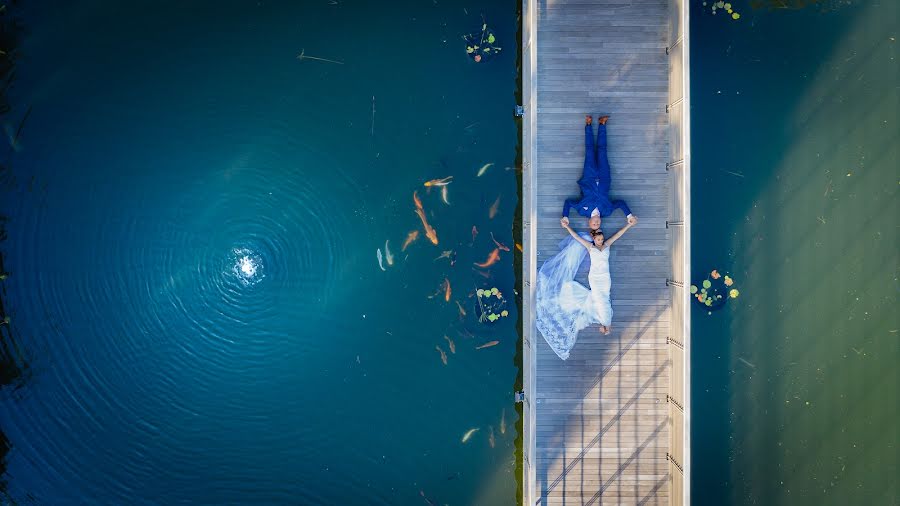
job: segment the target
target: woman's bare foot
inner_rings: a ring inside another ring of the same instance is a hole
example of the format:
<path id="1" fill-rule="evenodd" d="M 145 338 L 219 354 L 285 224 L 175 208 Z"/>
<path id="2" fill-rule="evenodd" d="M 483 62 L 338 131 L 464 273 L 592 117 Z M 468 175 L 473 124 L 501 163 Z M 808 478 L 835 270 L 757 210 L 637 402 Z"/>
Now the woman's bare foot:
<path id="1" fill-rule="evenodd" d="M 592 116 L 590 115 L 586 115 L 585 121 L 586 125 L 591 125 L 592 123 Z"/>
<path id="2" fill-rule="evenodd" d="M 608 335 L 609 334 L 611 329 L 610 328 L 609 326 L 600 325 L 600 330 L 601 334 L 606 335 Z"/>
<path id="3" fill-rule="evenodd" d="M 609 118 L 609 115 L 605 115 L 598 118 L 598 123 L 602 125 L 605 125 Z"/>

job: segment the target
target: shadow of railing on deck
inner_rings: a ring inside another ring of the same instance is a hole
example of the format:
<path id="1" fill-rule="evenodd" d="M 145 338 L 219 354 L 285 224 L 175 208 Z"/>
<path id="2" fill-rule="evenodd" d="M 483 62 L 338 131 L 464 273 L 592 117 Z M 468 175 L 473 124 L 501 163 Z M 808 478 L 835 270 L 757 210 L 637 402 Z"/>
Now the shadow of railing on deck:
<path id="1" fill-rule="evenodd" d="M 567 463 L 559 475 L 548 485 L 548 463 L 558 458 L 566 459 L 564 441 L 567 431 L 564 426 L 549 438 L 551 442 L 559 442 L 560 448 L 558 452 L 541 456 L 542 465 L 537 469 L 541 486 L 536 504 L 547 505 L 550 494 L 562 483 L 564 491 L 569 473 L 579 468 L 590 449 L 600 446 L 605 435 L 620 422 L 623 415 L 636 404 L 638 400 L 647 390 L 672 365 L 668 357 L 619 409 L 615 416 L 596 433 L 587 444 L 582 444 L 582 450 Z M 603 380 L 657 323 L 659 318 L 669 310 L 669 306 L 664 306 L 656 311 L 651 317 L 640 317 L 644 324 L 625 345 L 619 347 L 616 354 L 607 358 L 601 353 L 599 359 L 605 363 L 596 376 L 579 378 L 585 381 L 578 384 L 577 393 L 578 398 L 584 400 L 591 391 L 598 387 Z M 605 481 L 602 487 L 594 495 L 592 502 L 601 496 L 617 478 L 621 476 L 623 470 L 634 463 L 638 455 L 669 423 L 667 416 L 650 436 L 640 443 L 632 454 L 621 463 L 615 473 Z M 565 413 L 547 413 L 540 417 L 540 425 L 556 427 L 568 417 L 573 408 Z M 664 477 L 661 483 L 655 485 L 654 490 L 658 490 L 666 482 Z M 598 468 L 597 477 L 602 479 L 602 471 Z M 635 443 L 639 443 L 635 434 Z M 545 347 L 547 343 L 539 343 Z M 578 403 L 579 408 L 584 403 Z M 653 471 L 659 472 L 658 468 Z M 644 502 L 649 498 L 645 497 Z"/>

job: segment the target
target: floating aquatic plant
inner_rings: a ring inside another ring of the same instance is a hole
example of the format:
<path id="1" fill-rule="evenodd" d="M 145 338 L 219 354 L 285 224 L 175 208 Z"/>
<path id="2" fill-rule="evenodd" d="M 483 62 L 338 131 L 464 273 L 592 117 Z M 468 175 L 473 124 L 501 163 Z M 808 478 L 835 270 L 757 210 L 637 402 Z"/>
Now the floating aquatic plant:
<path id="1" fill-rule="evenodd" d="M 734 10 L 732 4 L 728 2 L 720 1 L 715 2 L 711 2 L 710 6 L 712 15 L 716 15 L 718 11 L 723 10 L 734 20 L 740 19 L 740 14 Z M 708 4 L 705 0 L 701 3 L 705 8 Z"/>
<path id="2" fill-rule="evenodd" d="M 510 314 L 506 309 L 507 301 L 503 298 L 502 293 L 497 287 L 486 289 L 476 289 L 476 295 L 477 305 L 476 309 L 478 313 L 480 323 L 490 322 L 491 323 L 495 322 L 501 318 L 506 317 Z"/>
<path id="3" fill-rule="evenodd" d="M 731 288 L 734 284 L 734 280 L 727 274 L 723 275 L 716 268 L 709 273 L 708 277 L 700 282 L 699 286 L 694 284 L 690 285 L 690 292 L 693 298 L 710 312 L 719 309 L 724 306 L 728 299 L 736 299 L 739 295 L 739 291 L 735 288 Z"/>
<path id="4" fill-rule="evenodd" d="M 502 48 L 495 45 L 497 41 L 495 34 L 488 28 L 486 23 L 484 23 L 480 32 L 470 34 L 463 36 L 466 43 L 466 52 L 472 58 L 474 62 L 478 63 L 500 52 Z"/>

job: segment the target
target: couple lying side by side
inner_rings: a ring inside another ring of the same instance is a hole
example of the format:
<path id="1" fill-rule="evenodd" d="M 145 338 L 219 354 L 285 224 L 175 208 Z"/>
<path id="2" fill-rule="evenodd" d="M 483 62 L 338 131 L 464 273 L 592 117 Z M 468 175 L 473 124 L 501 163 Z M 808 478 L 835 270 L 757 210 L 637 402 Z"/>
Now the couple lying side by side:
<path id="1" fill-rule="evenodd" d="M 567 359 L 576 341 L 578 332 L 592 324 L 599 324 L 600 332 L 605 335 L 611 331 L 612 309 L 610 299 L 609 249 L 626 231 L 638 222 L 623 200 L 610 201 L 608 194 L 611 182 L 609 162 L 607 158 L 606 129 L 607 116 L 598 118 L 599 130 L 596 145 L 593 136 L 592 118 L 587 116 L 585 128 L 585 158 L 583 174 L 578 183 L 582 193 L 581 199 L 566 199 L 560 223 L 571 235 L 560 242 L 560 252 L 540 267 L 536 288 L 536 326 L 555 353 L 563 360 Z M 608 238 L 601 232 L 602 217 L 609 216 L 617 208 L 626 213 L 627 225 Z M 568 215 L 572 208 L 588 219 L 589 234 L 580 235 L 570 227 Z M 574 279 L 584 258 L 590 256 L 589 289 Z"/>

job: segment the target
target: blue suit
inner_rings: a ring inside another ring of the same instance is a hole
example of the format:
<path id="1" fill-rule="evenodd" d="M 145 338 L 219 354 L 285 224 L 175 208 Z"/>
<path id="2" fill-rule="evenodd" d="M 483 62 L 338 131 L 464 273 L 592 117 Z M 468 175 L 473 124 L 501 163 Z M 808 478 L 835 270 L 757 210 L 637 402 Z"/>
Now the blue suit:
<path id="1" fill-rule="evenodd" d="M 593 210 L 597 209 L 602 217 L 609 216 L 616 209 L 621 209 L 627 217 L 631 212 L 624 200 L 610 201 L 608 195 L 611 183 L 610 167 L 607 155 L 607 142 L 605 125 L 600 124 L 595 148 L 592 125 L 585 125 L 585 157 L 583 174 L 578 183 L 581 190 L 581 197 L 577 199 L 566 199 L 562 215 L 568 217 L 570 209 L 574 208 L 578 214 L 590 218 Z"/>

